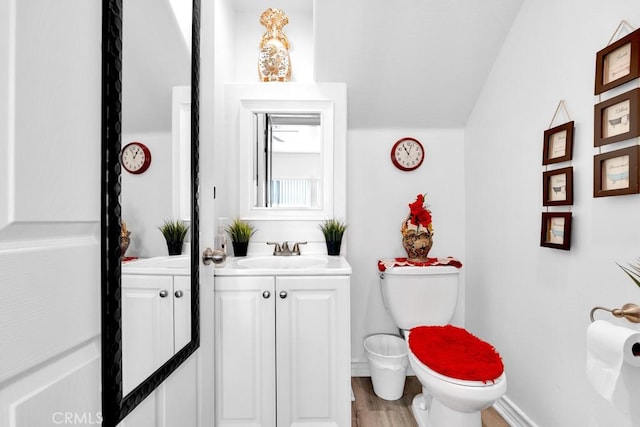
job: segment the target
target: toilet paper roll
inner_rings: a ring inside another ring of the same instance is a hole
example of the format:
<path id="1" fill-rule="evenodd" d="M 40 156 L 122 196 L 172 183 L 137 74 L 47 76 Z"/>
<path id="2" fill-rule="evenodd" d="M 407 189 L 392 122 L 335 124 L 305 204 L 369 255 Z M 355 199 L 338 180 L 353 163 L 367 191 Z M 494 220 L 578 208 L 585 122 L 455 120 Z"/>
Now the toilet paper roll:
<path id="1" fill-rule="evenodd" d="M 623 362 L 636 367 L 640 367 L 640 332 L 625 327 L 617 326 L 603 320 L 595 320 L 589 327 L 587 333 L 587 355 L 586 372 L 589 380 L 596 391 L 610 402 L 619 377 Z"/>

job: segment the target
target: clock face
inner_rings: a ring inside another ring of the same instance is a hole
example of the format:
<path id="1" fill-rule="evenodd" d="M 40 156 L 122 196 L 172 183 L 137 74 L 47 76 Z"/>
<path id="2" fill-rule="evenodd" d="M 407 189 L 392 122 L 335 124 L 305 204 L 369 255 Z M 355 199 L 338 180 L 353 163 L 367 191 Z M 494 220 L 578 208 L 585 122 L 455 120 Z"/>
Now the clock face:
<path id="1" fill-rule="evenodd" d="M 121 163 L 125 170 L 134 174 L 141 174 L 147 170 L 151 162 L 151 154 L 148 148 L 144 144 L 137 142 L 128 143 L 122 150 L 121 155 Z"/>
<path id="2" fill-rule="evenodd" d="M 413 138 L 404 138 L 397 141 L 393 146 L 391 152 L 391 159 L 394 165 L 399 169 L 405 171 L 411 171 L 417 169 L 423 162 L 425 155 L 424 149 L 421 143 L 417 140 Z"/>

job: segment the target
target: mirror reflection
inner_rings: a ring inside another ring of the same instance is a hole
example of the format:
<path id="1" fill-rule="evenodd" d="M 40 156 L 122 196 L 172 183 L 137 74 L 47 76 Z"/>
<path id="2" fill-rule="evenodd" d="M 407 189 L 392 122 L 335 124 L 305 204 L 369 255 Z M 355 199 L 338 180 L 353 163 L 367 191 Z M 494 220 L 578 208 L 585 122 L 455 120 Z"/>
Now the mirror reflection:
<path id="1" fill-rule="evenodd" d="M 254 113 L 255 135 L 253 146 L 253 165 L 254 187 L 252 206 L 256 208 L 297 209 L 318 209 L 322 207 L 322 130 L 320 113 L 279 113 L 261 112 Z"/>
<path id="2" fill-rule="evenodd" d="M 123 0 L 122 53 L 122 147 L 134 142 L 146 148 L 151 160 L 143 172 L 123 168 L 121 178 L 122 221 L 126 224 L 129 244 L 123 256 L 122 275 L 122 393 L 126 395 L 191 341 L 191 274 L 189 248 L 190 228 L 178 249 L 183 255 L 169 256 L 168 248 L 171 238 L 159 228 L 167 222 L 190 227 L 188 212 L 191 201 L 189 189 L 190 129 L 192 0 Z"/>

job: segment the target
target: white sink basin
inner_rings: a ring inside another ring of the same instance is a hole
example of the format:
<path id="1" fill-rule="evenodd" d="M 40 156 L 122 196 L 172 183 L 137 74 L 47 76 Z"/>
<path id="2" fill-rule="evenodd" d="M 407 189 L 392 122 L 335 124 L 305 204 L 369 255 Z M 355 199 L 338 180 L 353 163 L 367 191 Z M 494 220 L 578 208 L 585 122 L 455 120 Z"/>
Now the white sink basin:
<path id="1" fill-rule="evenodd" d="M 237 264 L 246 268 L 267 269 L 301 269 L 317 267 L 327 264 L 328 260 L 324 258 L 309 256 L 262 256 L 258 257 L 251 257 L 238 260 Z"/>

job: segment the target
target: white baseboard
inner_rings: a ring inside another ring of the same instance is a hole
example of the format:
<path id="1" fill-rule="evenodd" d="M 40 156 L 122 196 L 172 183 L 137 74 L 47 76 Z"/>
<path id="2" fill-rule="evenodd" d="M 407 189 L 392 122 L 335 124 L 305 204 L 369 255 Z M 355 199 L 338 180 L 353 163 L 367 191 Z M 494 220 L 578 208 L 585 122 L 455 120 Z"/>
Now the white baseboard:
<path id="1" fill-rule="evenodd" d="M 494 408 L 511 427 L 539 427 L 505 395 L 494 404 Z"/>
<path id="2" fill-rule="evenodd" d="M 505 395 L 494 404 L 494 408 L 511 427 L 539 427 Z M 367 361 L 352 361 L 351 366 L 351 377 L 370 377 L 371 375 L 368 363 Z M 407 372 L 407 376 L 415 375 L 409 365 Z"/>
<path id="3" fill-rule="evenodd" d="M 370 377 L 370 370 L 368 364 L 368 362 L 356 361 L 352 361 L 351 364 L 351 376 L 354 377 Z"/>

